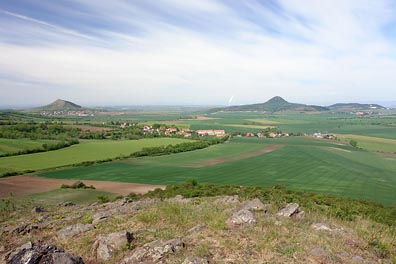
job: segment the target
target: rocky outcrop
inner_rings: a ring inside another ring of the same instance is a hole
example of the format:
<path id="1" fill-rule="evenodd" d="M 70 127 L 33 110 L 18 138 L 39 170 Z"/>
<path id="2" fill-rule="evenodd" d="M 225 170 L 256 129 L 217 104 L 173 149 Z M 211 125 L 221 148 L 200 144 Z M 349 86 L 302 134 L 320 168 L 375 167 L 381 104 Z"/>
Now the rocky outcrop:
<path id="1" fill-rule="evenodd" d="M 18 251 L 11 257 L 5 262 L 8 264 L 22 264 L 20 263 L 29 264 L 82 264 L 84 263 L 81 257 L 69 253 L 65 253 L 64 250 L 54 245 L 49 245 L 43 244 L 45 245 L 33 245 L 29 248 L 23 248 Z"/>
<path id="2" fill-rule="evenodd" d="M 311 228 L 316 231 L 327 231 L 331 232 L 334 230 L 332 229 L 328 226 L 322 223 L 315 223 L 311 225 Z"/>
<path id="3" fill-rule="evenodd" d="M 241 210 L 233 214 L 231 217 L 227 219 L 226 223 L 230 226 L 235 226 L 246 224 L 251 224 L 256 222 L 256 219 L 251 211 L 244 209 Z"/>
<path id="4" fill-rule="evenodd" d="M 94 225 L 90 224 L 84 224 L 78 223 L 73 225 L 65 227 L 57 232 L 57 237 L 60 239 L 65 240 L 69 238 L 88 231 L 93 229 L 94 227 Z"/>
<path id="5" fill-rule="evenodd" d="M 179 250 L 186 247 L 181 238 L 175 238 L 167 241 L 159 240 L 153 241 L 135 249 L 130 256 L 125 257 L 122 262 L 124 264 L 153 263 L 157 263 L 167 255 L 175 253 Z"/>
<path id="6" fill-rule="evenodd" d="M 238 194 L 233 196 L 227 196 L 220 198 L 216 199 L 214 202 L 214 204 L 218 205 L 223 204 L 227 204 L 225 205 L 231 204 L 235 204 L 240 203 Z"/>
<path id="7" fill-rule="evenodd" d="M 300 216 L 304 214 L 299 208 L 299 205 L 295 203 L 289 203 L 280 210 L 277 214 L 279 216 L 290 217 L 300 215 Z"/>
<path id="8" fill-rule="evenodd" d="M 105 261 L 111 258 L 113 252 L 121 249 L 125 246 L 129 246 L 133 239 L 133 234 L 127 231 L 118 232 L 102 235 L 98 235 L 95 242 L 94 241 L 93 250 L 94 254 L 97 260 Z"/>
<path id="9" fill-rule="evenodd" d="M 245 202 L 241 204 L 240 209 L 242 209 L 252 211 L 262 211 L 267 212 L 270 206 L 269 204 L 264 204 L 258 199 L 254 199 Z"/>

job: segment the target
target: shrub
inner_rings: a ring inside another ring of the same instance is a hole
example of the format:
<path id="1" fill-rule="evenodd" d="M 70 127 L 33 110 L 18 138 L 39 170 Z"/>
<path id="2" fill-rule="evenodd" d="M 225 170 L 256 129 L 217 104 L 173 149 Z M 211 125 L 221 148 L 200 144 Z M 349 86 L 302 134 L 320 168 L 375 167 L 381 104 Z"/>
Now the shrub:
<path id="1" fill-rule="evenodd" d="M 75 189 L 97 189 L 92 185 L 89 186 L 85 185 L 82 181 L 78 181 L 72 184 L 73 185 L 62 184 L 61 187 L 63 189 L 68 189 L 66 188 Z"/>

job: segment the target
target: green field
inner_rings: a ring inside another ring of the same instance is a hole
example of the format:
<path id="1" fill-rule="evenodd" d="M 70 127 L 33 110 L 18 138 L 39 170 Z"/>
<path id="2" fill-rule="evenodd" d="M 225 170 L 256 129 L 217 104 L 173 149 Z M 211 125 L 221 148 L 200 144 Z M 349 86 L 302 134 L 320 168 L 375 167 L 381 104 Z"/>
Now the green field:
<path id="1" fill-rule="evenodd" d="M 84 167 L 53 171 L 39 174 L 41 176 L 53 178 L 102 180 L 157 184 L 170 184 L 183 182 L 194 177 L 201 183 L 270 186 L 280 184 L 288 188 L 341 195 L 377 201 L 387 205 L 396 205 L 396 173 L 396 162 L 364 150 L 360 150 L 336 141 L 317 140 L 304 137 L 292 137 L 275 139 L 235 138 L 229 143 L 213 146 L 206 149 L 166 156 L 141 158 Z M 232 161 L 196 168 L 187 167 L 189 164 L 230 156 L 238 157 L 242 153 L 256 151 L 266 146 L 276 144 L 284 146 L 276 151 L 253 157 L 238 159 Z"/>
<path id="2" fill-rule="evenodd" d="M 53 143 L 58 141 L 48 140 L 40 140 L 20 139 L 10 139 L 0 138 L 0 155 L 4 154 L 15 153 L 19 151 L 26 150 L 41 148 L 43 144 L 47 143 Z"/>
<path id="3" fill-rule="evenodd" d="M 39 153 L 25 155 L 0 158 L 0 173 L 11 171 L 40 170 L 58 167 L 65 166 L 86 161 L 92 161 L 110 158 L 114 158 L 121 155 L 127 155 L 140 150 L 144 147 L 150 147 L 187 142 L 183 139 L 169 138 L 156 138 L 152 139 L 132 140 L 110 141 L 112 140 L 98 140 L 82 141 L 80 144 L 71 146 L 70 147 L 54 151 Z"/>
<path id="4" fill-rule="evenodd" d="M 351 140 L 356 140 L 354 141 L 358 142 L 358 147 L 372 151 L 381 152 L 391 153 L 395 153 L 396 155 L 396 140 L 382 138 L 357 135 L 345 134 L 346 135 L 340 134 L 336 136 L 339 139 L 348 142 Z"/>

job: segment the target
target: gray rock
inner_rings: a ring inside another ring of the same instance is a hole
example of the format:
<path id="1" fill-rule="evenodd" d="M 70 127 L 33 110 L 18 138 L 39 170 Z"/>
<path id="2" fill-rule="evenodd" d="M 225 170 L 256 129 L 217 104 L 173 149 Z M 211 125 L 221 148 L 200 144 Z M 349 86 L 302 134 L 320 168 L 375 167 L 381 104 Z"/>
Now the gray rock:
<path id="1" fill-rule="evenodd" d="M 93 217 L 93 222 L 91 222 L 95 225 L 100 222 L 105 220 L 112 215 L 111 211 L 109 210 L 107 211 L 100 211 L 94 214 Z"/>
<path id="2" fill-rule="evenodd" d="M 75 206 L 76 204 L 72 202 L 68 201 L 64 202 L 61 203 L 57 205 L 59 206 L 67 207 L 71 206 Z"/>
<path id="3" fill-rule="evenodd" d="M 240 203 L 238 194 L 233 196 L 227 196 L 220 198 L 216 199 L 214 202 L 215 205 L 226 204 L 233 204 Z"/>
<path id="4" fill-rule="evenodd" d="M 195 257 L 187 257 L 182 264 L 209 264 L 209 261 L 207 259 Z"/>
<path id="5" fill-rule="evenodd" d="M 122 232 L 117 232 L 104 235 L 98 235 L 96 240 L 94 243 L 93 247 L 93 251 L 96 256 L 97 259 L 103 261 L 107 260 L 111 257 L 112 253 L 113 252 L 122 249 L 123 246 L 127 246 L 132 242 L 133 238 L 133 234 L 127 231 L 120 231 Z"/>
<path id="6" fill-rule="evenodd" d="M 29 233 L 33 230 L 35 230 L 39 229 L 39 225 L 31 223 L 27 223 L 29 224 L 25 224 L 18 227 L 13 230 L 13 233 L 16 234 L 24 235 Z"/>
<path id="7" fill-rule="evenodd" d="M 68 253 L 66 253 L 61 249 L 54 245 L 34 245 L 29 249 L 24 248 L 19 250 L 16 254 L 7 260 L 6 264 L 22 264 L 20 263 L 29 264 L 84 264 L 83 260 L 78 256 Z"/>
<path id="8" fill-rule="evenodd" d="M 315 230 L 316 231 L 330 231 L 328 232 L 334 231 L 331 228 L 326 225 L 322 223 L 315 223 L 311 225 L 311 228 Z"/>
<path id="9" fill-rule="evenodd" d="M 235 213 L 229 218 L 227 219 L 226 223 L 231 226 L 236 225 L 251 224 L 256 222 L 256 220 L 252 212 L 248 210 L 244 209 L 241 210 Z"/>
<path id="10" fill-rule="evenodd" d="M 317 247 L 317 248 L 312 249 L 310 252 L 311 255 L 315 257 L 322 257 L 326 255 L 326 252 L 321 248 Z"/>
<path id="11" fill-rule="evenodd" d="M 262 211 L 267 212 L 268 209 L 270 205 L 268 204 L 264 204 L 258 199 L 254 199 L 249 201 L 244 202 L 241 206 L 241 209 L 249 210 L 250 211 Z"/>
<path id="12" fill-rule="evenodd" d="M 65 240 L 69 238 L 88 231 L 93 229 L 95 225 L 91 224 L 84 224 L 78 223 L 73 225 L 65 227 L 57 232 L 57 235 L 59 239 Z"/>
<path id="13" fill-rule="evenodd" d="M 284 207 L 276 214 L 279 216 L 290 217 L 300 212 L 299 207 L 299 205 L 295 203 L 289 203 Z"/>
<path id="14" fill-rule="evenodd" d="M 187 231 L 187 234 L 192 234 L 200 231 L 207 226 L 204 224 L 198 224 Z"/>
<path id="15" fill-rule="evenodd" d="M 175 238 L 167 241 L 159 240 L 153 241 L 135 249 L 130 256 L 125 257 L 122 262 L 124 264 L 152 263 L 156 263 L 158 262 L 167 255 L 175 253 L 179 250 L 185 247 L 185 246 L 181 238 Z"/>

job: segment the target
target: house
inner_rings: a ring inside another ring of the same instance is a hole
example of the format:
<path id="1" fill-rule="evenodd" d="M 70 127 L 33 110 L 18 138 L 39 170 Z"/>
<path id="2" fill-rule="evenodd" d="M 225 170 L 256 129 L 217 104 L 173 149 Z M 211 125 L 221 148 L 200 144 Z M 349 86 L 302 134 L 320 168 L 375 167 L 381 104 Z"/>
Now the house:
<path id="1" fill-rule="evenodd" d="M 246 133 L 246 137 L 254 137 L 255 136 L 254 133 L 248 132 Z"/>
<path id="2" fill-rule="evenodd" d="M 262 133 L 257 133 L 257 137 L 259 138 L 263 138 L 266 136 Z"/>
<path id="3" fill-rule="evenodd" d="M 285 132 L 284 132 L 280 135 L 283 137 L 289 137 L 289 133 Z"/>
<path id="4" fill-rule="evenodd" d="M 278 135 L 277 134 L 273 132 L 269 132 L 271 133 L 268 133 L 268 137 L 270 138 L 274 138 Z"/>
<path id="5" fill-rule="evenodd" d="M 220 137 L 225 136 L 225 131 L 223 130 L 198 130 L 195 132 L 199 135 L 197 136 L 216 136 Z"/>
<path id="6" fill-rule="evenodd" d="M 147 126 L 146 124 L 143 128 L 144 135 L 145 134 L 147 134 L 152 132 L 152 126 Z"/>
<path id="7" fill-rule="evenodd" d="M 315 133 L 314 132 L 313 137 L 322 139 L 323 137 L 322 133 Z"/>

